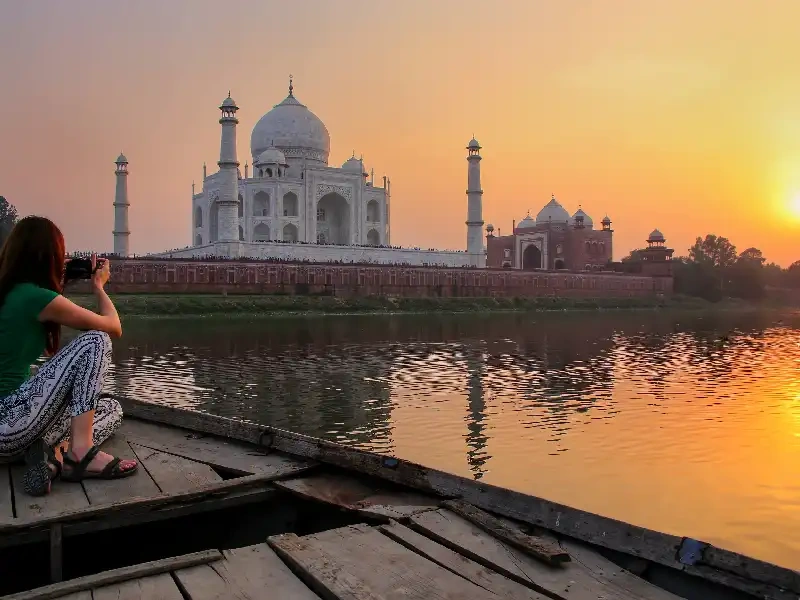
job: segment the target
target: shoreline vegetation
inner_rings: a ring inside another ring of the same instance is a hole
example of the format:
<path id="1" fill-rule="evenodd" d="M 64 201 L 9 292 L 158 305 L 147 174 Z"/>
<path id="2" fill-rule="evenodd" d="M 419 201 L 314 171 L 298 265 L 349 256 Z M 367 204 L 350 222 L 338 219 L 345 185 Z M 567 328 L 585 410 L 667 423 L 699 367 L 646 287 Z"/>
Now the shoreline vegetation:
<path id="1" fill-rule="evenodd" d="M 759 304 L 733 299 L 713 303 L 699 298 L 676 295 L 664 298 L 646 297 L 616 298 L 575 298 L 553 297 L 512 298 L 462 297 L 363 297 L 345 298 L 329 296 L 206 294 L 115 294 L 112 298 L 122 318 L 135 317 L 236 317 L 368 314 L 417 313 L 470 313 L 629 310 L 756 310 L 760 308 L 780 308 L 766 303 Z M 73 301 L 93 310 L 97 304 L 91 294 L 68 294 Z"/>

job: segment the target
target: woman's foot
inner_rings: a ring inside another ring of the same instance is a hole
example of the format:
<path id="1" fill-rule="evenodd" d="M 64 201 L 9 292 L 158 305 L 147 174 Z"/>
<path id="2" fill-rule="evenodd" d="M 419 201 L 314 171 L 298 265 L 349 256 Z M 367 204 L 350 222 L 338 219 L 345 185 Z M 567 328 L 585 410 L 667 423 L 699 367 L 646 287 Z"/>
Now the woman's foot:
<path id="1" fill-rule="evenodd" d="M 138 469 L 138 461 L 130 459 L 121 459 L 99 450 L 97 446 L 85 449 L 71 447 L 64 455 L 63 479 L 73 481 L 79 481 L 85 478 L 116 478 L 128 476 Z"/>

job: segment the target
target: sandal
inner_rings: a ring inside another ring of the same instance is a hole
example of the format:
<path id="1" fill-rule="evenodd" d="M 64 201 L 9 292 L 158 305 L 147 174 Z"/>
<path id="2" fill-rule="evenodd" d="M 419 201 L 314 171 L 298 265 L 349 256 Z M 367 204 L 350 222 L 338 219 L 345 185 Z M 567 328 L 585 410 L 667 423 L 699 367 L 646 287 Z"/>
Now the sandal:
<path id="1" fill-rule="evenodd" d="M 61 478 L 63 481 L 74 482 L 79 482 L 85 479 L 103 479 L 107 480 L 123 478 L 132 475 L 138 471 L 138 462 L 134 467 L 124 470 L 120 469 L 119 465 L 122 459 L 115 457 L 104 467 L 102 471 L 87 471 L 87 467 L 100 451 L 99 446 L 92 446 L 81 461 L 77 461 L 71 458 L 67 452 L 63 454 L 64 465 L 70 467 L 69 470 L 62 471 Z"/>
<path id="2" fill-rule="evenodd" d="M 57 459 L 55 453 L 51 447 L 45 443 L 43 439 L 39 439 L 26 449 L 24 456 L 25 463 L 28 467 L 22 478 L 24 491 L 33 496 L 41 496 L 47 494 L 50 490 L 51 482 L 60 476 L 62 472 L 62 465 Z"/>

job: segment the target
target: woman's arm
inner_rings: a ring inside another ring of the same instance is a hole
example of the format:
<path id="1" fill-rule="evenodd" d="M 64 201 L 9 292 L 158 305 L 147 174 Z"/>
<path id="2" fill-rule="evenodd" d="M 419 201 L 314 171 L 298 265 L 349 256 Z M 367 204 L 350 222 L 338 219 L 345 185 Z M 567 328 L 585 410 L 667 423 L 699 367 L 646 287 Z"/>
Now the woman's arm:
<path id="1" fill-rule="evenodd" d="M 42 322 L 48 321 L 79 330 L 96 330 L 105 332 L 116 339 L 122 335 L 121 323 L 115 307 L 103 288 L 110 275 L 110 265 L 107 259 L 102 266 L 95 271 L 92 280 L 93 291 L 98 301 L 99 314 L 81 307 L 62 295 L 56 297 L 39 314 L 38 320 Z"/>

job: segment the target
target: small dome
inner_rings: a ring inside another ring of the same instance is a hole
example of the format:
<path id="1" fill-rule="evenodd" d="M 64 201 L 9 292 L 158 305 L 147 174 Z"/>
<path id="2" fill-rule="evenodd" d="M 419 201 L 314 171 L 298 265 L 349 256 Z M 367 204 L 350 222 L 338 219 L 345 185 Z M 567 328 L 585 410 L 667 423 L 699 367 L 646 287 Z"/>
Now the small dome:
<path id="1" fill-rule="evenodd" d="M 536 225 L 536 221 L 528 213 L 525 218 L 520 221 L 515 229 L 523 229 L 534 228 Z"/>
<path id="2" fill-rule="evenodd" d="M 363 166 L 363 160 L 355 158 L 355 156 L 353 156 L 342 164 L 342 170 L 349 172 L 358 173 L 362 175 L 367 174 Z"/>
<path id="3" fill-rule="evenodd" d="M 224 99 L 221 105 L 221 109 L 223 107 L 236 107 L 236 105 L 235 101 L 231 98 L 230 93 L 229 93 L 228 97 Z"/>
<path id="4" fill-rule="evenodd" d="M 486 231 L 490 233 L 493 232 L 495 228 L 494 227 L 492 223 L 486 225 Z"/>
<path id="5" fill-rule="evenodd" d="M 658 229 L 654 229 L 650 234 L 648 238 L 648 242 L 665 242 L 665 237 Z"/>
<path id="6" fill-rule="evenodd" d="M 470 149 L 479 150 L 481 147 L 478 141 L 473 137 L 469 142 L 467 148 Z"/>
<path id="7" fill-rule="evenodd" d="M 276 164 L 283 166 L 287 163 L 284 155 L 281 151 L 274 147 L 270 147 L 263 151 L 259 156 L 255 163 L 255 166 L 267 164 Z"/>
<path id="8" fill-rule="evenodd" d="M 602 220 L 601 222 L 604 224 L 608 225 L 611 224 L 611 221 L 607 214 Z"/>
<path id="9" fill-rule="evenodd" d="M 557 200 L 552 195 L 550 202 L 543 207 L 536 217 L 536 222 L 540 224 L 549 222 L 558 223 L 565 223 L 569 222 L 570 218 L 569 214 Z"/>
<path id="10" fill-rule="evenodd" d="M 593 221 L 589 215 L 584 212 L 580 207 L 572 217 L 572 223 L 573 225 L 577 224 L 577 217 L 583 217 L 583 225 L 585 228 L 592 229 L 593 227 Z"/>
<path id="11" fill-rule="evenodd" d="M 128 163 L 127 159 L 123 153 L 121 153 L 118 157 L 115 162 L 118 164 L 126 164 Z"/>

